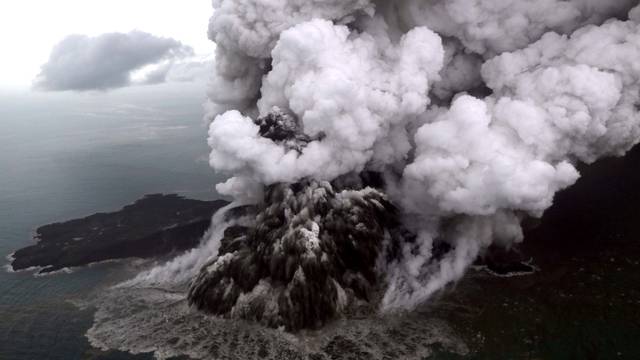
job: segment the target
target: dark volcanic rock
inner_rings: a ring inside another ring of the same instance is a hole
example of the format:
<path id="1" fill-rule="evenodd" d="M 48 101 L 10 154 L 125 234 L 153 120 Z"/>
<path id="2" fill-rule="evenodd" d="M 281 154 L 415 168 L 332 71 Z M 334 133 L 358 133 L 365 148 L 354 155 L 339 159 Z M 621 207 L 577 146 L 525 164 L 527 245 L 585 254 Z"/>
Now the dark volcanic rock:
<path id="1" fill-rule="evenodd" d="M 54 271 L 67 267 L 81 266 L 94 262 L 131 257 L 145 258 L 193 248 L 209 226 L 212 214 L 229 202 L 223 200 L 205 201 L 186 199 L 177 195 L 152 194 L 148 195 L 116 212 L 108 213 L 99 213 L 80 219 L 46 225 L 37 229 L 37 244 L 15 251 L 12 267 L 15 271 L 32 267 L 43 267 L 42 273 Z"/>
<path id="2" fill-rule="evenodd" d="M 292 115 L 281 111 L 278 107 L 274 107 L 268 115 L 258 118 L 253 122 L 260 127 L 259 135 L 283 146 L 288 150 L 295 150 L 300 153 L 305 146 L 310 142 L 323 139 L 325 135 L 324 133 L 319 133 L 313 136 L 305 134 L 297 119 Z"/>
<path id="3" fill-rule="evenodd" d="M 369 186 L 370 179 L 365 175 L 355 175 L 351 178 L 333 182 L 306 180 L 292 184 L 278 184 L 267 187 L 263 203 L 259 207 L 255 224 L 250 227 L 231 227 L 226 230 L 217 259 L 204 266 L 189 290 L 189 301 L 199 308 L 211 313 L 254 320 L 272 327 L 283 326 L 289 330 L 318 327 L 349 308 L 358 308 L 372 301 L 379 279 L 374 267 L 388 235 L 387 229 L 398 227 L 396 210 L 383 193 Z"/>

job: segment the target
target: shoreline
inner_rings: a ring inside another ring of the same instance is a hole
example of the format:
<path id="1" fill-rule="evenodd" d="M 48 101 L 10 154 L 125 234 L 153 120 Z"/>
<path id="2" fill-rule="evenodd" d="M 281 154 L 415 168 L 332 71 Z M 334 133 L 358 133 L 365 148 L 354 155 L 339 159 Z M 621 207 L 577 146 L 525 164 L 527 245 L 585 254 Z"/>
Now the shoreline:
<path id="1" fill-rule="evenodd" d="M 111 213 L 100 212 L 81 218 L 47 224 L 38 227 L 32 239 L 36 242 L 17 250 L 7 257 L 9 264 L 4 267 L 9 272 L 37 271 L 36 276 L 42 276 L 49 273 L 69 273 L 75 269 L 109 261 L 131 258 L 143 259 L 166 255 L 175 252 L 182 252 L 197 246 L 204 234 L 210 226 L 211 218 L 219 209 L 228 203 L 224 200 L 201 201 L 185 198 L 176 194 L 148 194 L 132 203 L 124 206 L 119 210 Z"/>

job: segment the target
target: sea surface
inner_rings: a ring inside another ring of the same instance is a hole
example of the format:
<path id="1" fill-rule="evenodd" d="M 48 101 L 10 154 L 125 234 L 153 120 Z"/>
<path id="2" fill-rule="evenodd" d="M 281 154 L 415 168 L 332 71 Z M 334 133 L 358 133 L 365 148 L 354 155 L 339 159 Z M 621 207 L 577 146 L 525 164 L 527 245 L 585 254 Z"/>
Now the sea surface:
<path id="1" fill-rule="evenodd" d="M 0 92 L 0 259 L 3 267 L 0 273 L 0 360 L 39 359 L 118 359 L 141 358 L 115 352 L 105 353 L 92 349 L 84 335 L 94 319 L 92 309 L 80 310 L 73 303 L 95 289 L 109 285 L 127 276 L 122 263 L 109 263 L 78 269 L 69 274 L 35 277 L 33 272 L 9 273 L 4 266 L 9 262 L 4 258 L 16 250 L 33 243 L 32 234 L 39 225 L 90 215 L 95 212 L 114 211 L 148 193 L 176 193 L 195 199 L 210 199 L 219 197 L 213 186 L 222 179 L 213 173 L 207 164 L 206 126 L 202 119 L 203 89 L 199 86 L 174 88 L 155 86 L 108 93 L 56 94 L 52 93 Z"/>

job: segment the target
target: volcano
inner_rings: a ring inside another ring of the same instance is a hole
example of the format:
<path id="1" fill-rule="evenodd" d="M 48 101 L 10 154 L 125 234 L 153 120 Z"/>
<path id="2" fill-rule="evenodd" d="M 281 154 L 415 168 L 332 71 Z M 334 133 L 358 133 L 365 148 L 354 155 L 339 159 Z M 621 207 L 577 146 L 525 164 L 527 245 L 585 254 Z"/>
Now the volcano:
<path id="1" fill-rule="evenodd" d="M 248 227 L 235 226 L 227 228 L 222 239 L 217 258 L 204 266 L 189 289 L 189 301 L 198 308 L 215 314 L 254 320 L 272 327 L 284 327 L 288 330 L 318 327 L 341 313 L 371 310 L 374 298 L 379 297 L 381 275 L 376 270 L 377 261 L 385 249 L 395 241 L 391 233 L 396 233 L 400 228 L 396 209 L 382 192 L 372 186 L 381 180 L 377 174 L 365 173 L 341 177 L 332 182 L 307 180 L 291 184 L 274 184 L 265 189 L 263 202 L 255 208 L 255 223 Z"/>

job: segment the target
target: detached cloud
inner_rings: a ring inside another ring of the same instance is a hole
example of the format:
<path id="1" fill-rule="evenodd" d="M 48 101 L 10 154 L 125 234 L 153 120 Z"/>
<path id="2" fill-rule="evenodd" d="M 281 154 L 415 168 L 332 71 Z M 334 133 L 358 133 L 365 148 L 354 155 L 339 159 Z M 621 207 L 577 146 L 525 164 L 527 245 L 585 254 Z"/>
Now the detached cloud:
<path id="1" fill-rule="evenodd" d="M 150 71 L 146 72 L 143 78 L 134 82 L 142 84 L 155 84 L 167 82 L 190 82 L 198 80 L 207 79 L 210 73 L 213 72 L 213 61 L 209 58 L 197 58 L 192 58 L 180 61 L 169 61 L 156 66 Z"/>
<path id="2" fill-rule="evenodd" d="M 177 59 L 193 55 L 193 49 L 174 39 L 158 37 L 151 34 L 139 31 L 133 31 L 128 33 L 108 33 L 93 37 L 82 35 L 72 35 L 65 38 L 53 48 L 49 60 L 41 67 L 41 71 L 34 81 L 34 85 L 37 89 L 55 91 L 74 90 L 78 91 L 111 89 L 126 86 L 132 84 L 131 73 L 146 66 L 168 61 L 170 63 Z M 157 78 L 156 82 L 163 82 L 165 78 Z"/>

